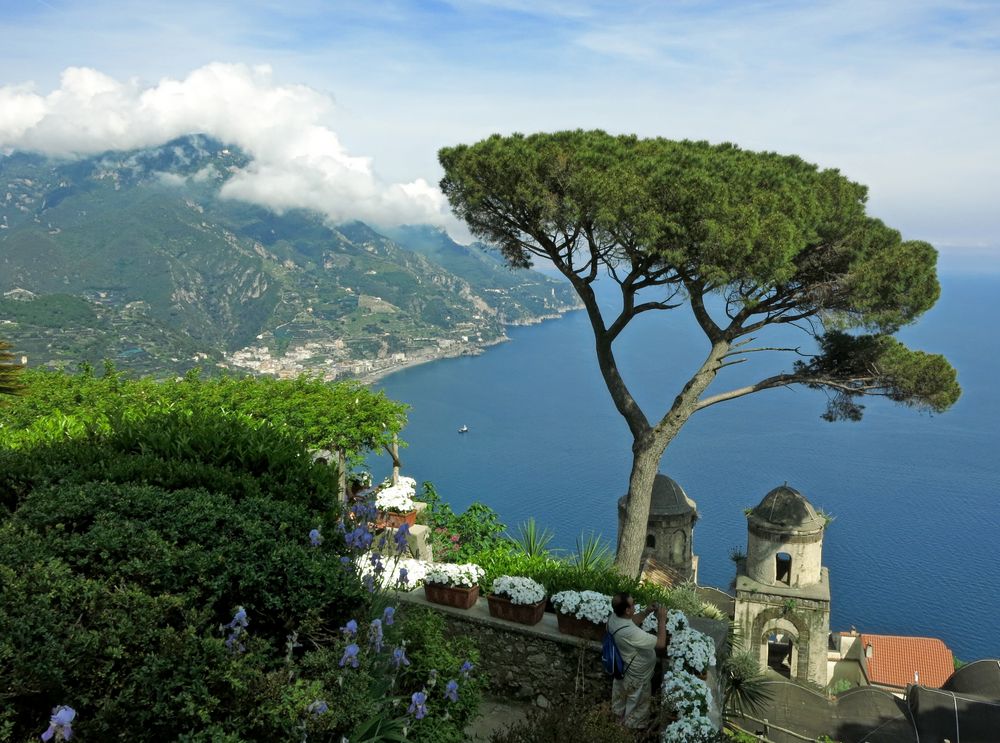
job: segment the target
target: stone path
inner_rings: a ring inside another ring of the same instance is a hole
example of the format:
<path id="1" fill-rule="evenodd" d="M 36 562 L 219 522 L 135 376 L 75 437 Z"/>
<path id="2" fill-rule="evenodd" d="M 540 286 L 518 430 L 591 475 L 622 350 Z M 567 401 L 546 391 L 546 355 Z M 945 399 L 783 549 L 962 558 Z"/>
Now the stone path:
<path id="1" fill-rule="evenodd" d="M 491 734 L 525 718 L 534 705 L 489 698 L 484 698 L 479 707 L 480 715 L 468 725 L 465 730 L 466 739 L 471 742 L 484 743 L 489 740 Z"/>

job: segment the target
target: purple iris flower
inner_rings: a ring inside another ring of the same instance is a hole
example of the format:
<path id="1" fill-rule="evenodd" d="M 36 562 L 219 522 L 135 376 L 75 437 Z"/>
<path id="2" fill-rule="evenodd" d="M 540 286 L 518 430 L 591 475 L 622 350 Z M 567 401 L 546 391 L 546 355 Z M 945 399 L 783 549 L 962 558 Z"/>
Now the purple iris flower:
<path id="1" fill-rule="evenodd" d="M 329 711 L 329 706 L 327 702 L 323 700 L 316 700 L 307 706 L 307 712 L 317 716 L 317 717 Z"/>
<path id="2" fill-rule="evenodd" d="M 401 666 L 410 666 L 410 661 L 406 656 L 404 647 L 401 646 L 394 649 L 392 660 L 393 667 L 397 669 Z"/>
<path id="3" fill-rule="evenodd" d="M 374 577 L 371 575 L 366 575 L 362 578 L 362 582 L 369 593 L 374 593 L 375 589 L 374 581 Z"/>
<path id="4" fill-rule="evenodd" d="M 398 527 L 393 538 L 398 552 L 403 553 L 407 548 L 407 538 L 409 534 L 409 524 L 404 523 Z"/>
<path id="5" fill-rule="evenodd" d="M 406 568 L 400 567 L 398 571 L 398 576 L 397 580 L 399 585 L 408 585 L 408 571 Z"/>
<path id="6" fill-rule="evenodd" d="M 345 626 L 340 628 L 345 635 L 352 636 L 356 634 L 358 629 L 358 625 L 356 620 L 352 619 L 347 622 Z"/>
<path id="7" fill-rule="evenodd" d="M 234 629 L 238 626 L 245 629 L 248 625 L 248 621 L 247 614 L 243 606 L 239 606 L 237 611 L 234 615 L 233 620 L 226 626 L 231 629 Z"/>
<path id="8" fill-rule="evenodd" d="M 468 679 L 470 672 L 474 669 L 474 665 L 471 661 L 467 660 L 461 665 L 460 672 L 464 679 Z"/>
<path id="9" fill-rule="evenodd" d="M 384 609 L 383 616 L 383 623 L 387 626 L 393 625 L 394 621 L 395 608 L 390 606 L 389 606 Z"/>
<path id="10" fill-rule="evenodd" d="M 309 538 L 311 546 L 315 547 L 319 547 L 323 542 L 323 538 L 318 528 L 313 528 L 309 533 Z"/>
<path id="11" fill-rule="evenodd" d="M 383 641 L 383 631 L 381 619 L 373 619 L 370 625 L 369 634 L 369 642 L 374 645 L 376 653 L 381 652 Z"/>
<path id="12" fill-rule="evenodd" d="M 225 644 L 227 648 L 235 652 L 240 653 L 244 652 L 246 648 L 244 644 L 238 642 L 239 634 L 239 628 L 226 638 Z"/>
<path id="13" fill-rule="evenodd" d="M 426 701 L 427 697 L 426 693 L 422 692 L 415 692 L 411 697 L 411 703 L 407 710 L 408 714 L 414 714 L 417 720 L 423 719 L 427 713 Z"/>
<path id="14" fill-rule="evenodd" d="M 354 668 L 359 668 L 359 657 L 358 659 L 359 645 L 352 643 L 345 648 L 344 654 L 339 663 L 340 668 L 349 664 Z"/>
<path id="15" fill-rule="evenodd" d="M 378 552 L 372 552 L 369 559 L 375 575 L 380 575 L 385 572 L 385 567 L 382 561 L 382 557 Z"/>
<path id="16" fill-rule="evenodd" d="M 453 702 L 458 702 L 458 682 L 455 680 L 449 680 L 446 686 L 445 694 L 446 698 Z"/>
<path id="17" fill-rule="evenodd" d="M 50 741 L 58 731 L 61 735 L 63 740 L 71 740 L 73 733 L 71 725 L 76 716 L 76 712 L 73 708 L 66 705 L 62 705 L 54 709 L 50 721 L 50 727 L 40 736 L 42 741 Z"/>

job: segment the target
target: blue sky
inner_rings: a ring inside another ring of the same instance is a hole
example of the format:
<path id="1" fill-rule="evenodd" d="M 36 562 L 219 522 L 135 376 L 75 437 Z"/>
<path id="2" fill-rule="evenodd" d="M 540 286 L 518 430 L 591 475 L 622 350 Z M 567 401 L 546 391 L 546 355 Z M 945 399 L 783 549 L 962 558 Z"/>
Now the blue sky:
<path id="1" fill-rule="evenodd" d="M 444 208 L 434 193 L 437 148 L 501 132 L 600 127 L 615 132 L 734 142 L 748 148 L 793 152 L 824 166 L 837 167 L 871 188 L 871 211 L 910 237 L 930 240 L 943 250 L 943 265 L 1000 267 L 1000 3 L 964 1 L 698 2 L 558 2 L 554 0 L 384 1 L 111 2 L 106 0 L 0 0 L 0 147 L 87 151 L 104 144 L 144 144 L 193 123 L 235 137 L 260 157 L 260 168 L 242 186 L 244 196 L 287 206 L 301 197 L 308 207 L 335 199 L 373 220 L 375 212 L 409 220 Z M 152 122 L 143 93 L 154 90 L 156 116 L 175 129 Z M 175 116 L 168 103 L 185 96 L 183 116 Z M 94 76 L 64 74 L 80 66 L 101 74 Z M 308 139 L 308 153 L 287 143 Z M 282 163 L 290 159 L 299 163 L 292 173 Z"/>

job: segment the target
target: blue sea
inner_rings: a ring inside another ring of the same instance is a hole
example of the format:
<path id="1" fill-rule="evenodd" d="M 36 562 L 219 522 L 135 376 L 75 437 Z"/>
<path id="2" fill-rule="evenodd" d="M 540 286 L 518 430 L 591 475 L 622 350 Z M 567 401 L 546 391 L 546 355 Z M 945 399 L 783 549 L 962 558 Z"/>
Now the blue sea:
<path id="1" fill-rule="evenodd" d="M 1000 288 L 999 276 L 943 275 L 939 304 L 900 336 L 909 346 L 946 355 L 957 368 L 965 394 L 950 412 L 933 416 L 877 399 L 869 401 L 861 423 L 824 423 L 824 392 L 801 389 L 774 390 L 714 406 L 693 416 L 666 452 L 660 470 L 677 480 L 697 503 L 700 515 L 694 539 L 702 584 L 727 588 L 734 574 L 729 549 L 746 544 L 745 507 L 755 505 L 769 490 L 787 481 L 819 508 L 835 516 L 824 541 L 824 563 L 831 573 L 833 630 L 940 637 L 960 659 L 1000 657 L 1000 580 L 997 561 L 1000 532 L 1000 340 L 994 317 Z M 556 532 L 555 546 L 571 549 L 580 532 L 591 529 L 613 539 L 616 531 L 616 500 L 626 491 L 630 466 L 630 435 L 607 394 L 596 364 L 590 327 L 583 311 L 538 325 L 510 329 L 511 340 L 478 356 L 444 360 L 398 372 L 379 383 L 388 395 L 412 406 L 405 431 L 404 474 L 431 481 L 457 510 L 478 499 L 494 508 L 512 529 L 531 516 Z M 660 417 L 707 349 L 705 340 L 684 308 L 666 313 L 648 313 L 632 323 L 615 348 L 623 376 L 651 419 Z M 794 357 L 760 353 L 746 364 L 724 371 L 709 391 L 722 391 L 789 366 Z M 792 330 L 779 336 L 761 336 L 760 345 L 805 344 L 807 337 Z M 389 467 L 384 459 L 373 463 L 377 475 Z"/>

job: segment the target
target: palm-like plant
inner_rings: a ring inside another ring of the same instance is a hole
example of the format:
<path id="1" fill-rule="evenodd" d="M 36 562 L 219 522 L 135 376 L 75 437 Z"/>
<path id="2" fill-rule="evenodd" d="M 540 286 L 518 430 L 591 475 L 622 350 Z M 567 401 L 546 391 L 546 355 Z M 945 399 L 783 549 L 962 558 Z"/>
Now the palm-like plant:
<path id="1" fill-rule="evenodd" d="M 766 684 L 766 677 L 760 667 L 758 660 L 752 652 L 745 650 L 739 650 L 731 654 L 722 665 L 724 709 L 727 714 L 751 714 L 759 717 L 765 711 L 767 703 L 772 698 L 772 692 Z"/>
<path id="2" fill-rule="evenodd" d="M 526 521 L 518 525 L 518 536 L 514 538 L 508 536 L 514 544 L 516 549 L 528 557 L 545 557 L 549 555 L 548 545 L 554 537 L 554 532 L 547 528 L 538 528 L 533 516 Z"/>
<path id="3" fill-rule="evenodd" d="M 603 570 L 610 568 L 613 558 L 609 544 L 600 536 L 592 532 L 583 532 L 576 538 L 576 552 L 570 559 L 571 563 L 580 571 Z"/>

